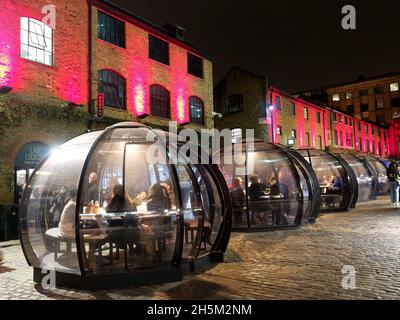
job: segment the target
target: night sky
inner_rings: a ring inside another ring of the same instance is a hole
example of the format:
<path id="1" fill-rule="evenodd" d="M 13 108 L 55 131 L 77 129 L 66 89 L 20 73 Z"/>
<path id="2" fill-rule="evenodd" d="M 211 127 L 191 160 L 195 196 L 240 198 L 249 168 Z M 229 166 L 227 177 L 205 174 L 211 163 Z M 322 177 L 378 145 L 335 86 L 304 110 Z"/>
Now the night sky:
<path id="1" fill-rule="evenodd" d="M 267 0 L 204 0 L 200 1 L 178 0 L 138 0 L 132 1 L 112 0 L 112 2 L 160 26 L 169 21 L 186 28 L 186 40 L 213 60 L 214 64 L 214 80 L 215 84 L 235 65 L 266 76 L 272 84 L 290 92 L 294 92 L 357 79 L 360 75 L 371 76 L 378 74 L 400 70 L 400 1 L 394 0 L 366 1 L 302 0 L 304 1 L 282 0 L 271 1 Z M 357 30 L 346 31 L 341 28 L 342 7 L 348 4 L 354 5 L 357 10 Z"/>

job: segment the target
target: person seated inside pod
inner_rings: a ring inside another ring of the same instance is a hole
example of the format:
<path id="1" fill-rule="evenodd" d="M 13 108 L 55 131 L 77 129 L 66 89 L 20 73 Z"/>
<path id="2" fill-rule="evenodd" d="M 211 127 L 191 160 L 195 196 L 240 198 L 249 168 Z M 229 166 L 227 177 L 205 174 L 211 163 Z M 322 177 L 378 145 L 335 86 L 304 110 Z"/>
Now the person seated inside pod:
<path id="1" fill-rule="evenodd" d="M 58 227 L 60 236 L 64 238 L 71 238 L 75 237 L 75 226 L 76 204 L 77 190 L 72 190 L 69 194 L 69 199 L 62 212 L 61 215 L 60 221 Z"/>
<path id="2" fill-rule="evenodd" d="M 259 178 L 257 174 L 254 174 L 250 176 L 249 196 L 251 201 L 257 201 L 262 199 L 262 197 L 266 195 L 267 191 L 267 187 L 265 183 L 260 182 Z"/>
<path id="3" fill-rule="evenodd" d="M 165 181 L 161 183 L 161 184 L 164 189 L 164 193 L 167 199 L 168 205 L 167 209 L 174 210 L 176 209 L 176 204 L 175 193 L 173 189 L 172 185 L 170 181 Z"/>
<path id="4" fill-rule="evenodd" d="M 265 201 L 268 200 L 264 197 L 268 194 L 267 189 L 267 185 L 261 182 L 260 182 L 259 178 L 257 174 L 250 175 L 249 198 L 250 202 L 249 204 L 249 208 L 251 212 L 251 219 L 253 224 L 264 225 L 266 224 L 268 220 L 267 215 L 271 208 L 270 203 Z"/>
<path id="5" fill-rule="evenodd" d="M 337 199 L 337 193 L 341 193 L 345 190 L 344 189 L 343 181 L 341 177 L 334 174 L 332 174 L 329 178 L 328 182 L 328 186 L 326 192 L 327 196 L 324 197 L 323 206 L 326 207 L 334 207 L 339 204 L 339 199 Z"/>
<path id="6" fill-rule="evenodd" d="M 230 195 L 232 204 L 232 208 L 234 221 L 234 226 L 238 226 L 242 225 L 245 203 L 245 195 L 243 187 L 243 180 L 239 177 L 238 177 L 233 180 L 230 190 Z"/>
<path id="7" fill-rule="evenodd" d="M 147 203 L 147 211 L 155 211 L 158 213 L 164 213 L 166 209 L 167 211 L 169 208 L 169 200 L 166 194 L 165 189 L 162 184 L 158 183 L 154 183 L 150 188 L 146 199 Z"/>
<path id="8" fill-rule="evenodd" d="M 343 192 L 344 188 L 344 186 L 342 178 L 339 176 L 337 176 L 333 175 L 332 180 L 332 187 L 333 189 L 338 191 Z"/>
<path id="9" fill-rule="evenodd" d="M 145 256 L 149 256 L 155 254 L 155 248 L 153 238 L 152 240 L 153 232 L 150 226 L 139 222 L 139 217 L 133 212 L 137 211 L 136 206 L 139 198 L 143 197 L 141 194 L 133 200 L 128 195 L 124 196 L 123 191 L 123 186 L 119 184 L 116 184 L 113 189 L 112 198 L 107 206 L 106 211 L 108 213 L 126 213 L 125 215 L 116 219 L 109 218 L 107 222 L 109 227 L 108 234 L 111 245 L 115 244 L 118 249 L 125 249 L 127 245 L 130 250 L 129 252 L 131 257 L 135 253 Z"/>
<path id="10" fill-rule="evenodd" d="M 271 205 L 273 224 L 277 226 L 282 225 L 286 225 L 288 222 L 287 216 L 290 214 L 290 206 L 289 191 L 288 186 L 284 184 L 279 182 L 275 176 L 271 176 L 269 180 L 269 187 L 270 191 L 269 194 L 272 198 Z M 281 202 L 284 201 L 284 203 Z"/>

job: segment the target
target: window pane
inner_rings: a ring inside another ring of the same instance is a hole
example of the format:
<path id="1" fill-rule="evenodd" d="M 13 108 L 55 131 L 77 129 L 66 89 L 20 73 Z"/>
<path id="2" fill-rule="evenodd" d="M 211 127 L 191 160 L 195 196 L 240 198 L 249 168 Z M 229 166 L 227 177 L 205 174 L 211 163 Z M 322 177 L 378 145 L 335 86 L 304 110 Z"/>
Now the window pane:
<path id="1" fill-rule="evenodd" d="M 21 29 L 21 44 L 28 44 L 28 31 Z"/>
<path id="2" fill-rule="evenodd" d="M 37 50 L 37 62 L 41 63 L 45 63 L 44 51 L 40 50 Z"/>
<path id="3" fill-rule="evenodd" d="M 23 44 L 21 44 L 21 57 L 27 59 L 28 57 L 28 46 Z"/>
<path id="4" fill-rule="evenodd" d="M 27 30 L 28 30 L 28 19 L 29 18 L 23 17 L 21 19 L 21 28 Z"/>

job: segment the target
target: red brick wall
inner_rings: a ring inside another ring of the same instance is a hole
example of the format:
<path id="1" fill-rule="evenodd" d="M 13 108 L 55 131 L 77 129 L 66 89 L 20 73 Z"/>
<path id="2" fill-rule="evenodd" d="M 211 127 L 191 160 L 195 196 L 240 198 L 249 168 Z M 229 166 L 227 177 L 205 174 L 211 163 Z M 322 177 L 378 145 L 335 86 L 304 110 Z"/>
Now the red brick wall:
<path id="1" fill-rule="evenodd" d="M 204 74 L 204 80 L 191 75 L 187 73 L 187 54 L 188 50 L 173 43 L 169 42 L 170 52 L 170 65 L 164 65 L 149 58 L 148 39 L 149 32 L 137 26 L 118 17 L 117 18 L 125 22 L 126 38 L 126 48 L 121 48 L 97 39 L 97 15 L 98 9 L 93 7 L 93 32 L 92 36 L 93 44 L 93 83 L 92 92 L 95 99 L 98 90 L 97 73 L 99 69 L 111 69 L 126 78 L 127 98 L 127 112 L 106 108 L 105 115 L 123 119 L 135 119 L 137 108 L 143 108 L 149 112 L 149 87 L 153 84 L 161 85 L 169 91 L 171 96 L 171 117 L 179 123 L 189 121 L 189 109 L 188 100 L 190 96 L 197 96 L 204 102 L 206 127 L 213 127 L 211 116 L 213 109 L 213 93 L 212 62 L 206 59 L 203 60 Z M 149 117 L 145 121 L 152 124 L 165 125 L 169 122 L 159 118 Z M 144 103 L 144 106 L 136 106 L 140 103 Z"/>
<path id="2" fill-rule="evenodd" d="M 13 91 L 34 100 L 55 102 L 59 100 L 83 104 L 87 102 L 88 78 L 87 59 L 88 55 L 87 40 L 88 34 L 87 19 L 88 13 L 87 2 L 80 0 L 41 0 L 37 1 L 21 0 L 2 0 L 0 14 L 0 85 L 7 85 L 13 87 Z M 56 28 L 53 35 L 54 39 L 54 66 L 49 66 L 24 59 L 20 57 L 20 17 L 27 17 L 34 18 L 41 21 L 44 16 L 41 12 L 41 7 L 53 3 L 56 7 Z"/>

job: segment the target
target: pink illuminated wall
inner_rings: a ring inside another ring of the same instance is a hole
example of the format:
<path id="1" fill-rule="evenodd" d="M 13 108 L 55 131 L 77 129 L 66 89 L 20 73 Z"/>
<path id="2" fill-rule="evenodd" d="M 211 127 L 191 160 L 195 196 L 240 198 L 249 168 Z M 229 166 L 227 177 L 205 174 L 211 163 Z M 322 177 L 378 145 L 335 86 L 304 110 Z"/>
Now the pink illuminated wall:
<path id="1" fill-rule="evenodd" d="M 391 121 L 389 128 L 388 137 L 389 135 L 389 143 L 390 155 L 396 159 L 400 160 L 400 119 L 396 119 L 396 120 Z"/>
<path id="2" fill-rule="evenodd" d="M 127 82 L 127 110 L 136 117 L 145 117 L 150 116 L 146 121 L 156 121 L 163 125 L 166 119 L 151 118 L 150 101 L 150 85 L 160 85 L 170 92 L 171 118 L 179 124 L 190 123 L 189 98 L 193 96 L 199 97 L 205 104 L 204 116 L 209 118 L 213 105 L 212 94 L 213 90 L 211 68 L 211 63 L 203 57 L 204 78 L 202 79 L 188 74 L 187 57 L 188 52 L 197 55 L 182 43 L 178 43 L 164 34 L 160 34 L 139 23 L 128 16 L 107 7 L 99 1 L 95 1 L 95 5 L 93 9 L 93 28 L 96 28 L 98 9 L 120 20 L 125 22 L 126 36 L 126 48 L 121 48 L 98 39 L 95 31 L 92 36 L 94 46 L 93 55 L 93 69 L 98 70 L 107 68 L 115 71 L 124 76 Z M 169 50 L 170 62 L 168 66 L 149 58 L 149 34 L 169 43 Z M 96 94 L 97 87 L 93 86 L 93 93 Z"/>
<path id="3" fill-rule="evenodd" d="M 88 80 L 87 63 L 87 8 L 86 1 L 74 0 L 56 0 L 51 2 L 56 6 L 57 13 L 56 28 L 53 32 L 54 46 L 54 66 L 49 66 L 24 59 L 20 57 L 20 23 L 21 17 L 28 17 L 41 21 L 43 17 L 41 9 L 44 5 L 48 5 L 50 1 L 22 1 L 2 0 L 0 14 L 0 85 L 11 86 L 16 93 L 20 92 L 41 100 L 54 99 L 81 104 L 87 101 Z"/>

